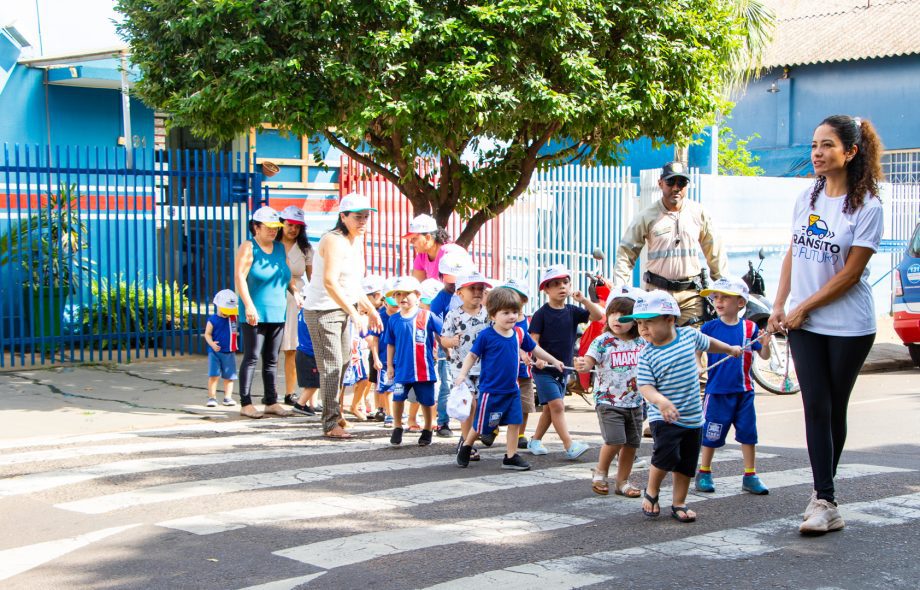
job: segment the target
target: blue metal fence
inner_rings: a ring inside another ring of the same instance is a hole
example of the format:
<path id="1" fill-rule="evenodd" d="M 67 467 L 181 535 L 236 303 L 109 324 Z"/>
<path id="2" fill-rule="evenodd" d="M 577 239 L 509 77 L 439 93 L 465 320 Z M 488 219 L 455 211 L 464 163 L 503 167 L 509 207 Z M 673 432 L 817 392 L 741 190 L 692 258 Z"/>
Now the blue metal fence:
<path id="1" fill-rule="evenodd" d="M 4 145 L 0 169 L 0 367 L 52 363 L 108 361 L 126 362 L 136 358 L 204 351 L 200 335 L 214 292 L 233 287 L 233 258 L 236 247 L 245 236 L 249 208 L 268 200 L 259 175 L 253 173 L 249 155 L 223 152 L 134 150 L 133 167 L 127 167 L 124 148 L 32 148 Z"/>

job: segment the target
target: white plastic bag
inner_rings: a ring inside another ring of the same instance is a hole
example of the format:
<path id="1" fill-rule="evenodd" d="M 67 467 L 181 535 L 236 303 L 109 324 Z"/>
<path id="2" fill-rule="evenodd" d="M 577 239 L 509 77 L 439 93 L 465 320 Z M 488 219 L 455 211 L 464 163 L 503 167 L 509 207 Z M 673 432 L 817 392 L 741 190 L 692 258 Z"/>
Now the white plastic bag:
<path id="1" fill-rule="evenodd" d="M 462 383 L 451 388 L 446 408 L 447 413 L 450 417 L 462 422 L 468 418 L 471 410 L 473 397 L 469 387 L 466 383 Z"/>

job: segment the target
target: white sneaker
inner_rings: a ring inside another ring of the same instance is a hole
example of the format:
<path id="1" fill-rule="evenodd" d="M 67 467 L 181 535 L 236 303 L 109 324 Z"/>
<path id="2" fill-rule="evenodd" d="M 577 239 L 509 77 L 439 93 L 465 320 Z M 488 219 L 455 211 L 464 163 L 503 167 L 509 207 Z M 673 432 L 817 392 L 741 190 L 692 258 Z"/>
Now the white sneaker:
<path id="1" fill-rule="evenodd" d="M 840 530 L 844 528 L 844 521 L 835 505 L 827 500 L 815 500 L 815 505 L 812 513 L 808 520 L 804 521 L 800 527 L 800 533 L 805 534 L 817 535 L 828 532 Z"/>
<path id="2" fill-rule="evenodd" d="M 810 499 L 808 504 L 803 514 L 803 521 L 807 520 L 813 515 L 815 508 L 817 500 L 817 495 L 816 491 L 812 491 Z"/>

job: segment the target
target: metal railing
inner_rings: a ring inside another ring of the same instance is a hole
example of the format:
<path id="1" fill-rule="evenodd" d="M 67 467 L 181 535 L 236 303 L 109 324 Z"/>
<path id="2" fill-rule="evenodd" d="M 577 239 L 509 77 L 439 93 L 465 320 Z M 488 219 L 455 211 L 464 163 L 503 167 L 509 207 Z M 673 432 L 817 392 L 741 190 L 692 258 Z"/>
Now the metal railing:
<path id="1" fill-rule="evenodd" d="M 233 255 L 245 232 L 250 198 L 265 201 L 259 176 L 252 174 L 248 156 L 214 152 L 133 150 L 133 167 L 127 166 L 125 149 L 24 147 L 4 145 L 0 169 L 0 367 L 68 362 L 129 361 L 135 358 L 199 352 L 204 349 L 199 335 L 215 291 L 233 287 Z"/>

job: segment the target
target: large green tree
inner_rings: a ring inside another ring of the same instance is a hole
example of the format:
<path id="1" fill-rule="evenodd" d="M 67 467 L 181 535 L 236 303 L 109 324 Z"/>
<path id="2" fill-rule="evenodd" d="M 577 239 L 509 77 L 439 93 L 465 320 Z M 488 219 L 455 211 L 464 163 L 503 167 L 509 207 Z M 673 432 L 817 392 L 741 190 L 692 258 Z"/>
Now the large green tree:
<path id="1" fill-rule="evenodd" d="M 118 10 L 127 16 L 120 28 L 143 75 L 136 90 L 145 101 L 172 114 L 174 122 L 206 137 L 229 138 L 261 122 L 270 122 L 296 135 L 322 134 L 335 146 L 398 185 L 418 212 L 432 212 L 442 225 L 455 210 L 469 221 L 456 241 L 467 245 L 483 223 L 501 213 L 524 192 L 538 166 L 563 164 L 583 157 L 603 163 L 616 162 L 619 144 L 645 135 L 667 143 L 683 142 L 711 122 L 723 106 L 723 92 L 739 53 L 743 54 L 751 34 L 736 1 L 723 0 L 335 0 L 117 0 Z M 421 156 L 436 159 L 435 173 L 421 174 L 416 163 Z"/>

